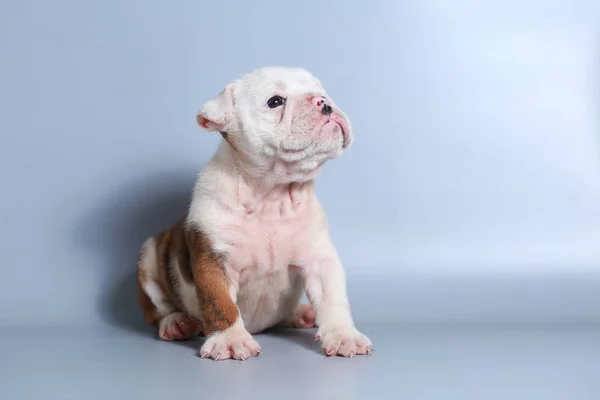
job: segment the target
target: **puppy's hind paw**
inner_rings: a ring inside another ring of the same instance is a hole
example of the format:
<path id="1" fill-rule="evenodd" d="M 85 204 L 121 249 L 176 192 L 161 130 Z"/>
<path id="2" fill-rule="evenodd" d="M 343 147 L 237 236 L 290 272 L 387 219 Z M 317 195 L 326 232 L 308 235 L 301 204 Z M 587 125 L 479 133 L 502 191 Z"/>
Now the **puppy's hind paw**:
<path id="1" fill-rule="evenodd" d="M 200 334 L 202 327 L 200 323 L 181 312 L 175 312 L 165 317 L 160 321 L 158 334 L 161 339 L 166 341 L 183 340 L 189 339 Z"/>

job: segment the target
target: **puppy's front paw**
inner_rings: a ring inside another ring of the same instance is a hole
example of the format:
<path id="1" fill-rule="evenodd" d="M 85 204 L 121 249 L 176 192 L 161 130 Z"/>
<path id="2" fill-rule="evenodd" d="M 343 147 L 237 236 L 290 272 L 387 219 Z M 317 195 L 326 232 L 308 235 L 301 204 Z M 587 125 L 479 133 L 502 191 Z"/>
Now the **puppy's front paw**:
<path id="1" fill-rule="evenodd" d="M 335 356 L 335 355 L 352 358 L 355 355 L 365 355 L 373 353 L 373 347 L 371 341 L 354 327 L 344 327 L 346 326 L 334 327 L 323 327 L 318 330 L 316 340 L 321 342 L 323 350 L 327 356 Z"/>
<path id="2" fill-rule="evenodd" d="M 244 328 L 236 327 L 231 327 L 223 331 L 218 332 L 208 337 L 200 349 L 200 356 L 203 358 L 213 358 L 215 361 L 233 358 L 239 360 L 245 360 L 252 356 L 258 356 L 261 351 L 259 344 L 253 338 Z"/>

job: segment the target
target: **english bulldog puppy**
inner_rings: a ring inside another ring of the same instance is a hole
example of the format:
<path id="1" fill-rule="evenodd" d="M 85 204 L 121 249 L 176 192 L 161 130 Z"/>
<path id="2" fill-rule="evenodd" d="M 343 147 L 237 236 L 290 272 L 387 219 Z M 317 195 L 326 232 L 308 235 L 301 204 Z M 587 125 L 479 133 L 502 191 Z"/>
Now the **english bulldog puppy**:
<path id="1" fill-rule="evenodd" d="M 261 353 L 261 348 L 252 335 L 275 327 L 318 328 L 316 336 L 326 355 L 350 357 L 371 354 L 372 342 L 355 327 L 347 296 L 345 271 L 330 237 L 326 215 L 316 196 L 314 180 L 326 161 L 340 156 L 351 144 L 353 136 L 350 121 L 328 95 L 318 79 L 306 70 L 298 68 L 268 67 L 253 71 L 228 84 L 222 92 L 202 106 L 196 117 L 199 125 L 206 130 L 219 132 L 223 137 L 216 152 L 198 175 L 188 213 L 170 228 L 146 240 L 140 251 L 138 266 L 138 293 L 146 322 L 157 327 L 159 337 L 164 340 L 183 340 L 202 334 L 207 337 L 200 349 L 200 357 L 217 360 L 232 359 L 244 360 Z M 304 291 L 311 304 L 299 304 Z"/>

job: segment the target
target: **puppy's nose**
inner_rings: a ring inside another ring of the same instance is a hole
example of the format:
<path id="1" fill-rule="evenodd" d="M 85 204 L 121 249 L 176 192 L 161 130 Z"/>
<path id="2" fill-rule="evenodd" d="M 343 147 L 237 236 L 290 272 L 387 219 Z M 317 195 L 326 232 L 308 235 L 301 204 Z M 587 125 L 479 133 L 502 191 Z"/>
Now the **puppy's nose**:
<path id="1" fill-rule="evenodd" d="M 327 100 L 325 97 L 321 96 L 315 96 L 311 98 L 311 103 L 320 108 L 322 113 L 326 115 L 330 115 L 333 111 L 332 107 L 328 104 L 327 105 Z"/>

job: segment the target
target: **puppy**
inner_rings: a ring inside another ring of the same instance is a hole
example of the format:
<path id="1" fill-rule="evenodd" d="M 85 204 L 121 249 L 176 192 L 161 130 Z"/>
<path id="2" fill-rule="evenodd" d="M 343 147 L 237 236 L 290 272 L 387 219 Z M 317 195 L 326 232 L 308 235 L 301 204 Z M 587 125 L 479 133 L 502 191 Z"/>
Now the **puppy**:
<path id="1" fill-rule="evenodd" d="M 352 144 L 352 130 L 349 120 L 326 93 L 319 80 L 305 70 L 297 68 L 269 67 L 253 71 L 232 82 L 215 98 L 205 103 L 197 115 L 197 123 L 206 130 L 220 132 L 223 138 L 216 152 L 199 174 L 187 215 L 169 229 L 148 239 L 141 248 L 138 265 L 139 300 L 147 322 L 157 327 L 159 337 L 164 340 L 184 340 L 203 333 L 207 338 L 200 349 L 201 357 L 219 360 L 232 358 L 242 360 L 260 354 L 261 348 L 251 335 L 275 327 L 318 328 L 316 337 L 327 356 L 337 355 L 347 357 L 370 354 L 373 348 L 370 340 L 355 328 L 347 297 L 345 271 L 329 235 L 326 216 L 315 194 L 314 180 L 325 162 L 338 157 Z M 298 305 L 304 290 L 311 304 Z"/>

